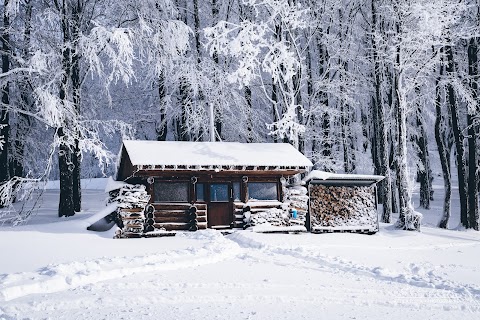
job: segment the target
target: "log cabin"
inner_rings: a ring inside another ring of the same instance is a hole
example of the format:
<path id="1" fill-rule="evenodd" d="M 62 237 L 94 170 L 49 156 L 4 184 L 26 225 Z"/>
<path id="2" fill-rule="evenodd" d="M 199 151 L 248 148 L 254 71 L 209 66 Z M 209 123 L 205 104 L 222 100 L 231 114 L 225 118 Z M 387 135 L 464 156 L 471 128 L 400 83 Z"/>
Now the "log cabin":
<path id="1" fill-rule="evenodd" d="M 309 213 L 307 221 L 311 232 L 315 233 L 334 232 L 352 232 L 372 234 L 376 233 L 379 229 L 379 225 L 377 209 L 377 191 L 376 184 L 385 178 L 383 176 L 375 175 L 339 174 L 313 170 L 308 175 L 304 180 L 308 184 L 309 204 Z"/>
<path id="2" fill-rule="evenodd" d="M 209 228 L 241 228 L 243 224 L 243 210 L 247 204 L 256 203 L 258 207 L 277 207 L 281 205 L 282 197 L 282 180 L 307 171 L 313 165 L 305 156 L 289 144 L 281 143 L 198 142 L 155 141 L 125 140 L 121 149 L 116 180 L 145 185 L 153 208 L 147 217 L 150 231 L 159 230 L 195 230 Z"/>

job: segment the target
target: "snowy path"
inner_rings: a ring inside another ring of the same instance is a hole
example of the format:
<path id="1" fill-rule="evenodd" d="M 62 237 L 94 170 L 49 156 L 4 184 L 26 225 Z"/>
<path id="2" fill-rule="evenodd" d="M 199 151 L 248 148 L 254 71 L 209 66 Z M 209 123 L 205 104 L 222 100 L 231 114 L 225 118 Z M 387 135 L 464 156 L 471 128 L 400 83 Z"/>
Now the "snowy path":
<path id="1" fill-rule="evenodd" d="M 442 266 L 431 259 L 430 254 L 448 256 L 448 261 L 455 259 L 454 254 L 461 257 L 461 250 L 479 253 L 480 239 L 476 234 L 460 233 L 458 238 L 443 236 L 442 231 L 428 230 L 418 237 L 418 245 L 412 245 L 384 229 L 385 235 L 377 237 L 350 235 L 267 235 L 248 232 L 238 232 L 225 237 L 214 231 L 191 233 L 181 237 L 136 242 L 145 245 L 177 242 L 177 249 L 151 248 L 153 253 L 136 256 L 110 257 L 52 265 L 26 272 L 0 275 L 0 319 L 157 319 L 161 318 L 172 319 L 355 319 L 480 319 L 480 282 L 476 277 L 467 283 L 451 278 L 453 271 L 479 273 L 480 267 L 458 258 L 455 264 Z M 401 264 L 393 258 L 412 251 L 418 253 L 411 256 L 405 255 Z M 133 240 L 113 240 L 117 243 L 139 241 Z M 431 246 L 428 240 L 434 241 L 435 245 Z M 184 248 L 178 248 L 179 242 Z"/>

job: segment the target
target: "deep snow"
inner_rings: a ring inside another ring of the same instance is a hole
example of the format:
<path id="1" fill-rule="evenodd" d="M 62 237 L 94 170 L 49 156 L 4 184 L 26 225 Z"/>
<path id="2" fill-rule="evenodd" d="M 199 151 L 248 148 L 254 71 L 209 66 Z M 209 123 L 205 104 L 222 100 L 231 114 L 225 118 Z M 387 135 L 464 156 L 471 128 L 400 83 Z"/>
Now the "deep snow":
<path id="1" fill-rule="evenodd" d="M 275 319 L 480 319 L 480 233 L 472 231 L 442 230 L 432 227 L 438 222 L 441 203 L 440 191 L 436 192 L 432 210 L 423 212 L 425 218 L 421 233 L 396 230 L 390 225 L 381 224 L 379 233 L 373 236 L 353 234 L 261 234 L 248 231 L 239 231 L 226 236 L 213 230 L 179 234 L 175 237 L 140 239 L 112 239 L 114 230 L 98 233 L 84 230 L 89 218 L 104 206 L 104 194 L 99 190 L 84 190 L 84 211 L 71 218 L 56 219 L 57 192 L 53 189 L 44 192 L 42 206 L 29 225 L 14 228 L 0 227 L 0 319 Z M 455 212 L 451 226 L 456 227 L 458 219 Z M 101 190 L 101 183 L 95 182 Z"/>

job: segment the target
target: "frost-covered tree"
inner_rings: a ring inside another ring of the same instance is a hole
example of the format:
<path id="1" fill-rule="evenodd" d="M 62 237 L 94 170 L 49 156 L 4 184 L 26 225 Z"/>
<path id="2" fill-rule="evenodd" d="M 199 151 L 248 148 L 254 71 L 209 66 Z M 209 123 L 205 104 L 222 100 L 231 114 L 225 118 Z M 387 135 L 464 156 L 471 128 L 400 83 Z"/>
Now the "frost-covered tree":
<path id="1" fill-rule="evenodd" d="M 19 66 L 11 69 L 10 74 L 20 74 L 15 80 L 15 95 L 20 103 L 8 110 L 18 115 L 15 130 L 19 142 L 21 138 L 21 118 L 38 122 L 55 132 L 47 147 L 49 150 L 43 171 L 34 173 L 34 180 L 48 178 L 53 164 L 53 150 L 58 149 L 58 157 L 61 185 L 59 216 L 69 216 L 80 210 L 80 165 L 82 152 L 92 152 L 100 162 L 111 161 L 111 154 L 106 151 L 98 133 L 99 126 L 93 121 L 84 116 L 82 110 L 82 93 L 85 81 L 90 77 L 103 84 L 103 92 L 107 93 L 110 84 L 120 81 L 128 82 L 132 77 L 133 48 L 131 44 L 129 29 L 120 27 L 121 23 L 128 18 L 115 12 L 120 6 L 112 7 L 111 1 L 66 1 L 38 2 L 16 2 L 16 9 L 20 8 L 25 9 L 21 16 L 24 22 L 17 25 L 24 31 L 15 33 L 17 41 L 20 33 L 24 38 L 22 44 L 14 53 L 15 61 L 9 65 Z M 22 182 L 30 182 L 31 178 L 12 177 L 10 181 L 1 186 L 2 198 L 9 203 L 17 196 L 15 192 L 22 189 Z M 37 28 L 31 28 L 31 20 L 35 21 Z M 110 124 L 104 123 L 107 131 Z M 23 148 L 20 142 L 16 147 Z M 32 11 L 36 14 L 32 18 Z"/>
<path id="2" fill-rule="evenodd" d="M 303 106 L 297 104 L 301 80 L 301 70 L 304 57 L 300 47 L 297 31 L 307 28 L 307 15 L 308 9 L 293 1 L 281 0 L 258 1 L 248 0 L 243 3 L 250 6 L 255 13 L 256 21 L 245 20 L 234 23 L 227 21 L 221 21 L 211 28 L 206 28 L 205 33 L 208 40 L 208 47 L 211 54 L 217 53 L 236 58 L 236 65 L 234 69 L 229 75 L 229 81 L 242 87 L 251 85 L 255 81 L 262 83 L 265 96 L 273 104 L 274 121 L 268 125 L 271 135 L 282 138 L 287 138 L 298 147 L 299 139 L 304 133 L 304 125 L 299 122 L 298 115 L 303 112 Z M 263 81 L 263 74 L 268 74 L 272 80 L 273 94 L 269 94 L 267 87 Z"/>
<path id="3" fill-rule="evenodd" d="M 407 132 L 407 115 L 415 111 L 415 104 L 421 97 L 419 88 L 428 87 L 432 78 L 432 72 L 438 60 L 440 47 L 446 41 L 443 30 L 448 29 L 455 21 L 454 16 L 444 14 L 450 10 L 450 2 L 424 1 L 401 1 L 393 4 L 392 9 L 395 14 L 393 24 L 395 33 L 394 44 L 391 49 L 391 60 L 394 67 L 394 109 L 396 124 L 396 152 L 395 156 L 400 210 L 400 214 L 397 227 L 409 230 L 419 229 L 421 217 L 414 211 L 411 201 L 412 182 L 408 163 Z M 432 47 L 437 49 L 432 53 Z"/>

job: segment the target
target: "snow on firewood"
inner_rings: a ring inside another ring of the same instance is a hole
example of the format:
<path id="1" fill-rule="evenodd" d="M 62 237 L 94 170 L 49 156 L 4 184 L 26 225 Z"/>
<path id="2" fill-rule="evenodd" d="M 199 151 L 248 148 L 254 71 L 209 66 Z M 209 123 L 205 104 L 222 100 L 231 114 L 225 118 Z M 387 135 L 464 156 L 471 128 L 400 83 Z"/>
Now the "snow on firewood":
<path id="1" fill-rule="evenodd" d="M 284 210 L 276 208 L 272 208 L 264 211 L 258 212 L 250 215 L 250 224 L 253 226 L 268 223 L 274 226 L 287 226 L 289 221 L 289 217 Z"/>
<path id="2" fill-rule="evenodd" d="M 144 185 L 134 185 L 126 184 L 117 189 L 113 190 L 109 192 L 109 196 L 108 203 L 117 202 L 120 208 L 144 208 L 148 203 L 150 199 L 150 195 L 148 194 Z"/>
<path id="3" fill-rule="evenodd" d="M 321 227 L 342 227 L 369 226 L 372 228 L 377 228 L 377 213 L 375 203 L 375 195 L 373 187 L 364 187 L 354 186 L 350 187 L 340 186 L 311 185 L 310 190 L 310 212 L 312 228 Z"/>

